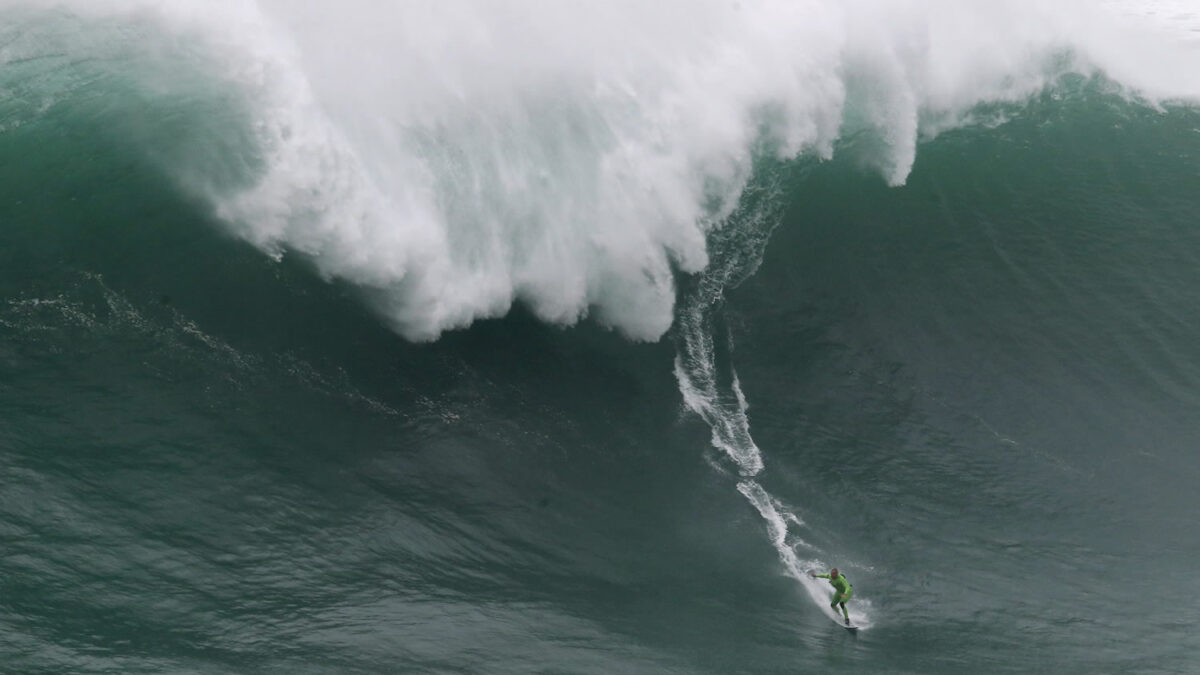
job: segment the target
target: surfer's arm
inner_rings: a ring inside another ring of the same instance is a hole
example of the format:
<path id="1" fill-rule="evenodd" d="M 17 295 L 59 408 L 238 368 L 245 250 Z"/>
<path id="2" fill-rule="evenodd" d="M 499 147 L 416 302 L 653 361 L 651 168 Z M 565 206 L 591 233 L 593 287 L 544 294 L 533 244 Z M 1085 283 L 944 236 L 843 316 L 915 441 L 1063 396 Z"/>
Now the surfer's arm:
<path id="1" fill-rule="evenodd" d="M 810 573 L 810 575 L 814 578 L 820 578 L 829 579 L 831 575 L 827 574 L 814 574 Z"/>

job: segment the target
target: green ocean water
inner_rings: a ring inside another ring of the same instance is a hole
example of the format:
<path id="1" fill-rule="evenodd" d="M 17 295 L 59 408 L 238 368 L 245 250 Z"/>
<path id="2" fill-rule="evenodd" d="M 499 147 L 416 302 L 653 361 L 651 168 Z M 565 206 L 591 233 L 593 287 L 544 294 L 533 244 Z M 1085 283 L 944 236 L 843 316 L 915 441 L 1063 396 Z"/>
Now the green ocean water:
<path id="1" fill-rule="evenodd" d="M 831 159 L 758 157 L 739 204 L 709 236 L 705 271 L 675 270 L 675 317 L 660 341 L 635 341 L 596 320 L 555 326 L 527 302 L 429 342 L 407 341 L 381 313 L 378 291 L 326 270 L 317 246 L 271 257 L 238 233 L 187 176 L 206 175 L 218 191 L 262 170 L 267 156 L 253 152 L 252 106 L 186 65 L 194 55 L 154 24 L 56 15 L 55 21 L 96 28 L 95 43 L 57 45 L 40 12 L 6 9 L 5 44 L 34 56 L 5 55 L 0 149 L 0 671 L 16 673 L 1190 673 L 1200 668 L 1197 495 L 1200 435 L 1200 111 L 1184 102 L 1140 101 L 1104 78 L 1068 75 L 1026 100 L 977 108 L 981 120 L 923 138 L 904 185 L 889 187 L 874 168 L 880 138 L 869 131 L 840 137 Z M 798 572 L 837 565 L 854 584 L 855 635 L 834 626 Z M 119 65 L 150 43 L 161 70 L 131 76 Z"/>

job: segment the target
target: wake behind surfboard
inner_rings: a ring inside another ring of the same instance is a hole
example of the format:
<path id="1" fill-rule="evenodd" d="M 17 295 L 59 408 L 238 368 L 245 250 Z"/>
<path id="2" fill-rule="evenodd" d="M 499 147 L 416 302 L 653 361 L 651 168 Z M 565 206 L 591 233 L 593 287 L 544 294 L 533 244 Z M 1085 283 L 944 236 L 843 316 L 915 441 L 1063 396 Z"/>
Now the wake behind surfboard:
<path id="1" fill-rule="evenodd" d="M 821 612 L 833 620 L 836 624 L 846 629 L 852 633 L 856 633 L 860 627 L 854 623 L 846 624 L 843 616 L 835 613 L 831 615 L 829 612 Z"/>
<path id="2" fill-rule="evenodd" d="M 859 626 L 852 624 L 845 624 L 842 619 L 834 619 L 834 622 L 841 626 L 847 630 L 852 633 L 857 633 Z"/>

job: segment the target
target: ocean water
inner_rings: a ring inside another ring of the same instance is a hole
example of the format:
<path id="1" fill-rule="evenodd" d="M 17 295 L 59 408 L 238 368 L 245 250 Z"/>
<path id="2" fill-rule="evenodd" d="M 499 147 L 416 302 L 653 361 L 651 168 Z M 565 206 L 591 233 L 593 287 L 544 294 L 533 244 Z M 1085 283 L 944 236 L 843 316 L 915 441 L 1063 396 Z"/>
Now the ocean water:
<path id="1" fill-rule="evenodd" d="M 1200 671 L 1200 492 L 1200 10 L 1191 2 L 671 2 L 155 0 L 0 1 L 0 673 L 1192 673 Z M 837 566 L 854 583 L 854 634 L 833 625 L 828 586 L 805 573 Z"/>

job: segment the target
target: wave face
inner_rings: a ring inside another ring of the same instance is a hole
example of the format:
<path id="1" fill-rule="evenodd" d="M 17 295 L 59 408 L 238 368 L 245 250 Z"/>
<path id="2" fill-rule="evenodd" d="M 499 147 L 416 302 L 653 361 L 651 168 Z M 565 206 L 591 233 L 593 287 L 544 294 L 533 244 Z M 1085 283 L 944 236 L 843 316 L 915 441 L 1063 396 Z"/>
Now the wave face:
<path id="1" fill-rule="evenodd" d="M 10 667 L 20 672 L 863 672 L 1195 672 L 1200 629 L 1170 601 L 1195 592 L 1199 350 L 1199 21 L 1187 3 L 732 2 L 576 3 L 76 0 L 0 3 L 0 534 L 0 623 Z M 823 618 L 829 589 L 805 573 L 837 565 L 855 584 L 855 640 Z M 1170 597 L 1148 599 L 1145 587 L 1167 580 Z"/>

